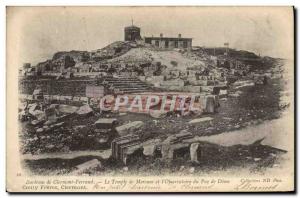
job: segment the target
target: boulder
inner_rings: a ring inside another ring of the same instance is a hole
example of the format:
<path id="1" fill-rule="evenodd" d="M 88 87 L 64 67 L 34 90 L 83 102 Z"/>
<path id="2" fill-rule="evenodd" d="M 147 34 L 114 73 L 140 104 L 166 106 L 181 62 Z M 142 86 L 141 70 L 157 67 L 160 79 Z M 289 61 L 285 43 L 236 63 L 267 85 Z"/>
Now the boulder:
<path id="1" fill-rule="evenodd" d="M 28 110 L 29 114 L 30 114 L 37 119 L 40 120 L 44 119 L 46 115 L 45 114 L 44 112 L 39 109 L 41 109 L 39 105 L 35 103 L 33 104 L 29 104 L 28 106 Z"/>
<path id="2" fill-rule="evenodd" d="M 31 125 L 36 126 L 42 125 L 45 121 L 43 120 L 33 120 L 32 122 L 31 120 Z"/>
<path id="3" fill-rule="evenodd" d="M 38 133 L 41 133 L 45 130 L 43 128 L 39 128 L 35 131 Z"/>
<path id="4" fill-rule="evenodd" d="M 35 103 L 31 104 L 29 104 L 28 107 L 28 111 L 31 115 L 35 110 L 39 110 L 39 106 Z"/>
<path id="5" fill-rule="evenodd" d="M 133 121 L 118 127 L 116 127 L 116 130 L 119 134 L 120 135 L 122 136 L 127 134 L 142 127 L 145 124 L 141 121 Z"/>
<path id="6" fill-rule="evenodd" d="M 163 142 L 162 144 L 164 145 L 168 145 L 182 142 L 183 140 L 193 138 L 193 137 L 192 133 L 187 131 L 188 130 L 183 130 L 181 131 L 177 134 L 168 136 Z"/>
<path id="7" fill-rule="evenodd" d="M 20 102 L 18 108 L 20 111 L 25 111 L 23 110 L 27 109 L 28 105 L 28 102 Z M 21 99 L 21 96 L 20 97 Z"/>
<path id="8" fill-rule="evenodd" d="M 154 156 L 155 151 L 160 143 L 161 143 L 161 140 L 159 139 L 152 139 L 143 143 L 142 144 L 143 150 L 143 154 L 146 156 Z"/>
<path id="9" fill-rule="evenodd" d="M 111 134 L 109 133 L 113 131 L 110 129 L 95 129 L 94 132 L 96 133 L 103 134 L 107 135 L 105 134 Z"/>
<path id="10" fill-rule="evenodd" d="M 32 112 L 32 114 L 37 120 L 41 120 L 45 119 L 46 116 L 44 112 L 39 110 L 34 110 L 36 111 Z"/>
<path id="11" fill-rule="evenodd" d="M 229 97 L 233 97 L 236 98 L 240 96 L 243 92 L 241 91 L 235 91 L 237 92 L 228 94 Z"/>
<path id="12" fill-rule="evenodd" d="M 232 85 L 236 87 L 234 88 L 237 89 L 249 86 L 253 86 L 256 84 L 251 80 L 247 80 L 243 81 L 237 81 Z"/>
<path id="13" fill-rule="evenodd" d="M 101 129 L 110 129 L 114 128 L 117 123 L 117 119 L 115 118 L 102 118 L 98 119 L 95 123 L 96 128 Z"/>
<path id="14" fill-rule="evenodd" d="M 198 153 L 199 143 L 192 143 L 190 147 L 190 153 L 191 161 L 194 162 L 199 163 L 198 158 Z"/>
<path id="15" fill-rule="evenodd" d="M 226 90 L 220 90 L 219 96 L 222 98 L 227 97 L 228 93 L 228 91 Z"/>
<path id="16" fill-rule="evenodd" d="M 62 113 L 71 114 L 75 113 L 79 108 L 75 106 L 67 105 L 58 105 L 58 111 Z"/>
<path id="17" fill-rule="evenodd" d="M 27 117 L 27 113 L 23 110 L 24 111 L 19 112 L 18 117 L 19 120 L 23 121 L 27 121 L 28 120 Z"/>
<path id="18" fill-rule="evenodd" d="M 149 113 L 151 117 L 158 119 L 158 118 L 162 118 L 166 117 L 167 113 L 163 111 L 159 110 L 150 110 Z"/>
<path id="19" fill-rule="evenodd" d="M 191 109 L 190 111 L 193 115 L 200 116 L 203 114 L 203 110 L 200 108 L 198 109 Z"/>
<path id="20" fill-rule="evenodd" d="M 46 109 L 45 108 L 45 113 L 47 117 L 50 116 L 56 115 L 56 111 L 55 106 L 51 105 L 53 106 L 50 105 L 50 107 Z"/>
<path id="21" fill-rule="evenodd" d="M 59 123 L 58 123 L 50 125 L 48 130 L 53 130 L 57 129 L 61 127 L 65 124 L 65 122 L 61 122 Z"/>
<path id="22" fill-rule="evenodd" d="M 36 89 L 33 91 L 33 95 L 38 95 L 42 94 L 42 90 L 40 89 Z"/>
<path id="23" fill-rule="evenodd" d="M 81 116 L 88 116 L 93 114 L 93 109 L 88 105 L 84 105 L 80 107 L 76 113 L 77 114 Z"/>
<path id="24" fill-rule="evenodd" d="M 49 130 L 49 126 L 45 125 L 43 127 L 44 131 L 45 131 Z"/>
<path id="25" fill-rule="evenodd" d="M 56 116 L 57 115 L 52 115 L 54 116 L 49 116 L 48 119 L 44 124 L 46 125 L 50 125 L 57 122 L 58 120 Z"/>
<path id="26" fill-rule="evenodd" d="M 189 170 L 189 173 L 192 173 L 190 174 L 194 173 L 195 169 L 195 167 L 191 167 Z"/>
<path id="27" fill-rule="evenodd" d="M 57 111 L 54 106 L 52 106 L 48 108 L 45 110 L 45 113 L 47 120 L 45 124 L 48 125 L 52 124 L 53 123 L 57 122 L 58 119 L 56 113 L 57 115 Z"/>
<path id="28" fill-rule="evenodd" d="M 215 102 L 215 98 L 213 97 L 207 97 L 206 102 L 206 109 L 205 109 L 207 113 L 214 113 L 215 111 L 215 106 L 216 106 Z"/>
<path id="29" fill-rule="evenodd" d="M 216 110 L 220 105 L 219 100 L 219 96 L 217 95 L 201 95 L 200 98 L 200 103 L 201 107 L 203 110 L 203 112 L 208 113 L 214 113 Z"/>
<path id="30" fill-rule="evenodd" d="M 99 138 L 97 138 L 97 142 L 100 144 L 107 144 L 109 141 L 109 136 L 103 136 Z"/>

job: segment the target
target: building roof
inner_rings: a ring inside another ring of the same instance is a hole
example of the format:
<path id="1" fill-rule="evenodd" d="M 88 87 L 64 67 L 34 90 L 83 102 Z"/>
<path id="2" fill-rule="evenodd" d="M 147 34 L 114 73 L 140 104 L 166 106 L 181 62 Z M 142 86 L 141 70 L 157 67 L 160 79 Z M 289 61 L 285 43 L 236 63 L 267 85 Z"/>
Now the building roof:
<path id="1" fill-rule="evenodd" d="M 188 38 L 180 37 L 182 38 L 176 37 L 145 37 L 145 39 L 158 40 L 178 40 L 176 41 L 180 40 L 178 41 L 183 40 L 192 40 L 192 38 Z"/>
<path id="2" fill-rule="evenodd" d="M 125 30 L 136 29 L 141 29 L 139 27 L 133 25 L 125 27 Z"/>

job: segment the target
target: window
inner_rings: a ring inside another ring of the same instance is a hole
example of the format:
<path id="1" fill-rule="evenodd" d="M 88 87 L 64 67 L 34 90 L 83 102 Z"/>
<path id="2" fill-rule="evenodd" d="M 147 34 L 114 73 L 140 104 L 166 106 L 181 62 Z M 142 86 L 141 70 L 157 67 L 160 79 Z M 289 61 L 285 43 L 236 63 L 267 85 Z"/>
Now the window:
<path id="1" fill-rule="evenodd" d="M 146 38 L 145 41 L 145 43 L 151 44 L 151 39 Z"/>
<path id="2" fill-rule="evenodd" d="M 175 41 L 175 48 L 178 48 L 178 41 Z"/>
<path id="3" fill-rule="evenodd" d="M 169 41 L 165 41 L 165 48 L 169 48 Z"/>
<path id="4" fill-rule="evenodd" d="M 183 41 L 183 48 L 187 48 L 187 41 Z"/>
<path id="5" fill-rule="evenodd" d="M 157 39 L 155 42 L 155 46 L 159 47 L 157 46 L 159 46 L 159 41 Z"/>

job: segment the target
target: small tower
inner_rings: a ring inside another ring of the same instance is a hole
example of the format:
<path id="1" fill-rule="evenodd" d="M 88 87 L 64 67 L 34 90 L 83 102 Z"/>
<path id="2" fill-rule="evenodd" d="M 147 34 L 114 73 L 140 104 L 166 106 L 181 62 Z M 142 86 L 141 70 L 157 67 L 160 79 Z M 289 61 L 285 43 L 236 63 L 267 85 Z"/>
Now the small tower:
<path id="1" fill-rule="evenodd" d="M 225 54 L 228 58 L 229 54 L 229 43 L 227 42 L 223 44 L 225 45 L 224 46 L 226 51 L 225 50 Z"/>
<path id="2" fill-rule="evenodd" d="M 134 41 L 139 40 L 141 39 L 140 32 L 140 28 L 136 26 L 133 25 L 133 21 L 132 20 L 132 25 L 130 26 L 125 27 L 124 32 L 124 40 L 127 41 Z"/>

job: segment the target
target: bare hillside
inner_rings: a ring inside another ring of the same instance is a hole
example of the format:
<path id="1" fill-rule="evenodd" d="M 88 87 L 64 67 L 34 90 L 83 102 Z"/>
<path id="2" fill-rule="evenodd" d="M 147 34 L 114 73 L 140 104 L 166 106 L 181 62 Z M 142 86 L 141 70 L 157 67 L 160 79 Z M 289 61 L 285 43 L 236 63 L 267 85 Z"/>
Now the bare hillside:
<path id="1" fill-rule="evenodd" d="M 126 53 L 118 57 L 112 59 L 107 62 L 113 63 L 120 62 L 128 63 L 137 62 L 161 62 L 161 64 L 167 66 L 167 68 L 175 68 L 184 71 L 188 67 L 198 66 L 199 67 L 205 67 L 205 62 L 200 60 L 196 60 L 190 57 L 185 56 L 185 55 L 178 51 L 162 51 L 154 50 L 150 48 L 133 48 Z"/>

